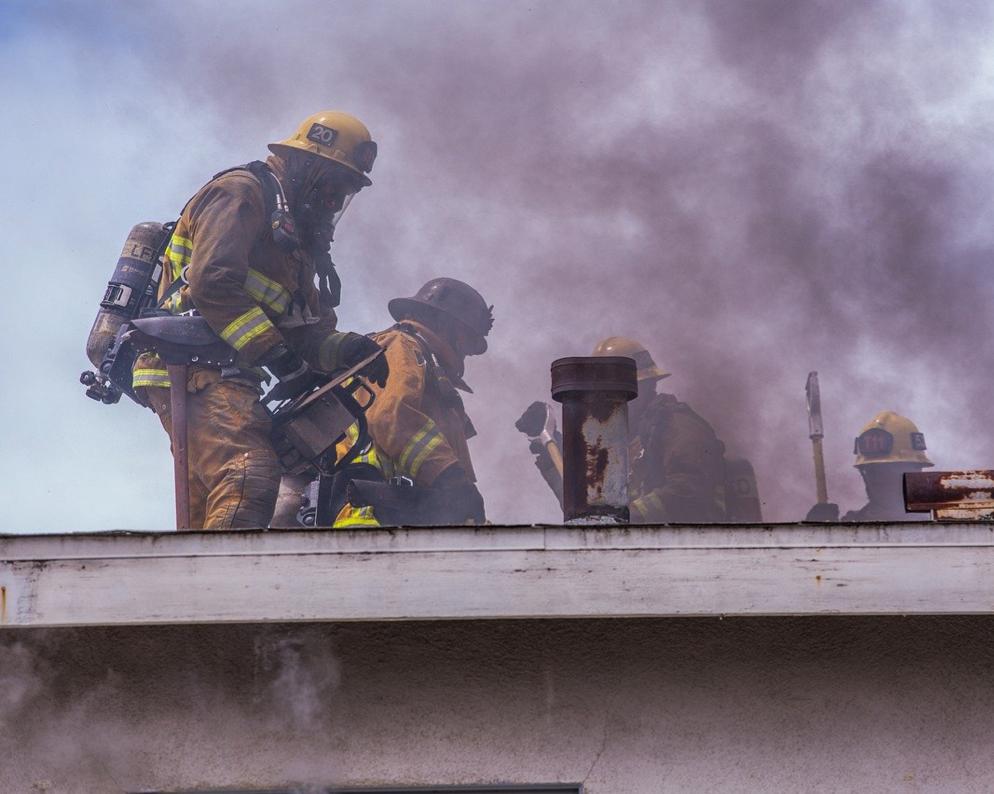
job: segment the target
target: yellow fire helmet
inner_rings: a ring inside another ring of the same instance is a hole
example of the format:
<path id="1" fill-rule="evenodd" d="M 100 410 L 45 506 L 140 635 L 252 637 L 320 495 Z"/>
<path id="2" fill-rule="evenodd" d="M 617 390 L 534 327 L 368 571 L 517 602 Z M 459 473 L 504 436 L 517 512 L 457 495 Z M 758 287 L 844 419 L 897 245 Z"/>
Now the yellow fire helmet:
<path id="1" fill-rule="evenodd" d="M 934 465 L 925 454 L 926 446 L 924 436 L 912 421 L 892 411 L 883 411 L 876 415 L 862 430 L 859 436 L 855 439 L 854 450 L 856 456 L 855 467 L 883 463 L 916 463 L 928 468 Z"/>
<path id="2" fill-rule="evenodd" d="M 668 377 L 670 373 L 658 367 L 648 350 L 639 342 L 629 338 L 618 336 L 611 336 L 600 341 L 593 350 L 592 356 L 621 356 L 633 358 L 637 365 L 637 381 L 656 381 Z"/>
<path id="3" fill-rule="evenodd" d="M 269 149 L 276 154 L 287 154 L 293 151 L 304 151 L 332 161 L 342 166 L 357 176 L 364 187 L 373 184 L 367 175 L 371 170 L 377 154 L 377 145 L 371 138 L 369 130 L 359 119 L 340 111 L 324 111 L 308 116 L 292 136 L 282 141 L 269 144 Z"/>

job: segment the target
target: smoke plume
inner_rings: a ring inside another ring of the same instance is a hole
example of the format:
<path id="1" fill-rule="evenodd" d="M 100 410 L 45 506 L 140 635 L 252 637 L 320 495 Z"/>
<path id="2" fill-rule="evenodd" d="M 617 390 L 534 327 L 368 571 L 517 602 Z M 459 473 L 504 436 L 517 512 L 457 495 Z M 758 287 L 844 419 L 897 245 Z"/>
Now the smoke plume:
<path id="1" fill-rule="evenodd" d="M 156 141 L 155 159 L 141 146 L 133 156 L 154 173 L 145 185 L 127 185 L 131 205 L 178 209 L 203 180 L 222 167 L 264 154 L 264 143 L 285 136 L 309 113 L 328 106 L 349 110 L 367 121 L 381 147 L 372 187 L 359 196 L 341 226 L 334 253 L 345 285 L 340 326 L 370 332 L 390 325 L 385 302 L 440 274 L 467 279 L 496 307 L 490 353 L 469 363 L 469 411 L 481 434 L 471 445 L 490 513 L 497 522 L 556 520 L 556 503 L 530 465 L 526 442 L 512 422 L 532 399 L 548 398 L 548 365 L 556 356 L 586 354 L 602 336 L 621 334 L 641 339 L 673 376 L 662 384 L 711 421 L 731 452 L 753 460 L 768 519 L 798 520 L 814 499 L 802 385 L 809 370 L 821 372 L 830 495 L 847 509 L 860 503 L 863 491 L 851 464 L 851 439 L 877 411 L 893 408 L 917 421 L 939 466 L 994 466 L 986 433 L 994 418 L 986 396 L 991 288 L 985 274 L 992 251 L 989 131 L 994 119 L 990 7 L 983 3 L 802 1 L 675 2 L 422 4 L 398 2 L 254 4 L 212 2 L 101 7 L 82 41 L 78 16 L 48 8 L 36 18 L 64 39 L 81 69 L 94 76 L 130 67 L 160 91 L 171 112 L 136 107 L 117 94 L 113 77 L 103 88 L 109 114 L 128 118 L 127 136 Z M 95 30 L 106 46 L 98 63 L 88 53 Z"/>
<path id="2" fill-rule="evenodd" d="M 0 634 L 0 758 L 17 759 L 13 764 L 0 764 L 0 790 L 7 792 L 48 792 L 55 794 L 145 790 L 160 786 L 209 786 L 213 782 L 199 777 L 220 765 L 239 771 L 226 773 L 232 781 L 251 778 L 298 782 L 301 794 L 330 779 L 335 770 L 327 752 L 339 745 L 348 727 L 335 705 L 341 675 L 329 627 L 287 626 L 234 628 L 225 632 L 227 639 L 217 644 L 210 628 L 79 629 L 39 630 Z M 182 763 L 169 758 L 178 747 Z M 325 754 L 301 747 L 324 746 Z"/>

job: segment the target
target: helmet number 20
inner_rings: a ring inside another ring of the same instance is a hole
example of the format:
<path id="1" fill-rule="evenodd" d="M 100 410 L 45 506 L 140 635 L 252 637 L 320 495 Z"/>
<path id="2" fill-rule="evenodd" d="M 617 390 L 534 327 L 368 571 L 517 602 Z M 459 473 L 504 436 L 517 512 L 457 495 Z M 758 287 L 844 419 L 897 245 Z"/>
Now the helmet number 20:
<path id="1" fill-rule="evenodd" d="M 338 134 L 336 130 L 317 123 L 313 123 L 307 135 L 307 139 L 323 146 L 331 146 L 334 142 Z"/>

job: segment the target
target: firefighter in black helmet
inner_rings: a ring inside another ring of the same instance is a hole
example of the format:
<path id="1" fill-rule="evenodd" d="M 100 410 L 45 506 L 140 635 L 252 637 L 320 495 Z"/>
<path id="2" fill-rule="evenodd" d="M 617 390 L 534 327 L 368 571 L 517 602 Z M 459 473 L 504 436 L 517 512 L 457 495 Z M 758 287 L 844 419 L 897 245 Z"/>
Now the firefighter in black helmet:
<path id="1" fill-rule="evenodd" d="M 478 490 L 467 442 L 475 433 L 459 392 L 472 392 L 464 379 L 465 357 L 484 353 L 493 321 L 492 308 L 474 288 L 456 279 L 443 277 L 430 280 L 413 296 L 394 298 L 387 306 L 397 324 L 371 337 L 386 350 L 391 376 L 385 387 L 373 387 L 377 398 L 366 414 L 373 443 L 340 477 L 333 490 L 342 507 L 338 509 L 335 527 L 485 523 L 483 500 Z"/>

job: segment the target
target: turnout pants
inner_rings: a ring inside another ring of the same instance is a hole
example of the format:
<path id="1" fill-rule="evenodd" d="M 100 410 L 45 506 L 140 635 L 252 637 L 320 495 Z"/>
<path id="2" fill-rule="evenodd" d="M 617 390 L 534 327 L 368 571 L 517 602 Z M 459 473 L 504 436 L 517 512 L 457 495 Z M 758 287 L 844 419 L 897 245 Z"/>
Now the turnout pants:
<path id="1" fill-rule="evenodd" d="M 188 381 L 188 434 L 191 529 L 267 528 L 273 515 L 282 473 L 281 467 L 270 440 L 271 419 L 259 401 L 256 389 L 245 381 L 222 379 L 216 370 L 191 369 Z M 169 388 L 147 388 L 148 402 L 172 438 Z"/>

